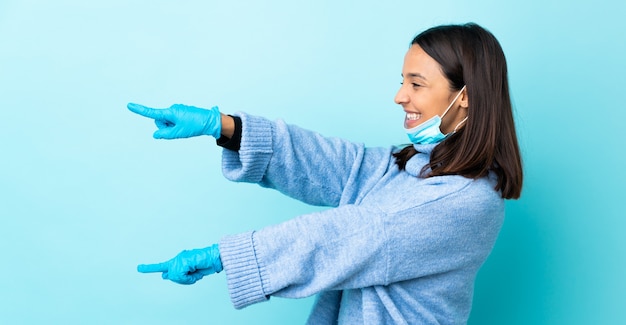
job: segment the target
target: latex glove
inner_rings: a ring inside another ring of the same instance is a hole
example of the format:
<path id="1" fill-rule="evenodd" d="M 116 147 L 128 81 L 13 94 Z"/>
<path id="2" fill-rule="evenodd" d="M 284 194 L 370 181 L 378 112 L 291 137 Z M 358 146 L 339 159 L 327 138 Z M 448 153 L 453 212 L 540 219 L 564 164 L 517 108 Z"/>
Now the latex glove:
<path id="1" fill-rule="evenodd" d="M 145 273 L 162 272 L 162 278 L 167 279 L 180 284 L 192 284 L 207 275 L 221 272 L 223 268 L 220 257 L 218 244 L 213 245 L 202 249 L 184 250 L 175 257 L 166 262 L 154 264 L 140 264 L 137 268 L 138 272 Z"/>
<path id="2" fill-rule="evenodd" d="M 130 111 L 146 117 L 154 119 L 158 129 L 152 136 L 156 139 L 168 139 L 185 138 L 203 135 L 210 135 L 216 138 L 221 137 L 221 115 L 217 106 L 207 109 L 179 104 L 175 104 L 168 108 L 164 109 L 156 109 L 133 103 L 129 103 L 127 106 Z"/>

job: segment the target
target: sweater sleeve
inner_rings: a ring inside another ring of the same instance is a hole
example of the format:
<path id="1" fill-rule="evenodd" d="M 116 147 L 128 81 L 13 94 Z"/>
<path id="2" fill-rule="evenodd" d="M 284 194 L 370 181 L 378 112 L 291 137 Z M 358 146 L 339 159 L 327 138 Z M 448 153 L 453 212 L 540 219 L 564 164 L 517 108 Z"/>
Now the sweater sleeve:
<path id="1" fill-rule="evenodd" d="M 226 178 L 233 181 L 257 183 L 262 186 L 275 189 L 286 195 L 312 205 L 333 206 L 354 202 L 375 184 L 357 181 L 358 175 L 367 175 L 368 179 L 375 179 L 372 175 L 382 175 L 388 167 L 387 163 L 390 149 L 377 148 L 367 149 L 361 144 L 357 144 L 337 138 L 329 138 L 293 125 L 289 125 L 280 120 L 273 122 L 262 118 L 240 113 L 242 124 L 242 137 L 239 151 L 224 150 L 222 158 L 222 170 Z"/>
<path id="2" fill-rule="evenodd" d="M 376 204 L 348 205 L 302 216 L 280 224 L 245 234 L 224 237 L 220 243 L 220 247 L 232 302 L 236 308 L 242 308 L 251 304 L 267 300 L 271 295 L 292 298 L 301 298 L 324 291 L 360 288 L 382 285 L 464 269 L 468 270 L 468 277 L 472 278 L 491 250 L 502 222 L 503 210 L 502 200 L 496 194 L 486 196 L 471 189 L 474 183 L 469 179 L 444 196 L 425 195 L 425 199 L 410 207 L 400 205 L 382 209 Z"/>

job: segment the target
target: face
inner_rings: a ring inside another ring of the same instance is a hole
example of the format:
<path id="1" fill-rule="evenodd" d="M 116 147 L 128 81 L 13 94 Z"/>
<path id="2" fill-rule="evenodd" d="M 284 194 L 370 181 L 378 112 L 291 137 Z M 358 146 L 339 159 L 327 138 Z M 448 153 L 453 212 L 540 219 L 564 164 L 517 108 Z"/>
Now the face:
<path id="1" fill-rule="evenodd" d="M 413 45 L 405 55 L 402 73 L 403 83 L 394 100 L 397 104 L 401 105 L 406 113 L 404 124 L 406 128 L 412 128 L 434 116 L 443 114 L 459 91 L 452 91 L 448 80 L 444 75 L 439 64 L 417 45 Z M 453 131 L 456 126 L 467 116 L 467 96 L 464 90 L 463 93 L 458 97 L 442 120 L 441 131 L 445 134 Z"/>

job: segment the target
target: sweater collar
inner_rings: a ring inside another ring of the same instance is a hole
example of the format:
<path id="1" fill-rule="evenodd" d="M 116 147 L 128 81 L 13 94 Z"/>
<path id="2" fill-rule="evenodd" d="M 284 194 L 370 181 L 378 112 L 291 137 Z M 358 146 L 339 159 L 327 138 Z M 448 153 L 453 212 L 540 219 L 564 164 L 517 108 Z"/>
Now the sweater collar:
<path id="1" fill-rule="evenodd" d="M 434 148 L 435 147 L 439 144 L 437 143 L 433 144 L 413 144 L 413 146 L 418 152 L 423 153 L 424 153 L 430 156 L 430 154 Z"/>
<path id="2" fill-rule="evenodd" d="M 424 165 L 428 164 L 430 161 L 430 155 L 432 151 L 437 144 L 414 144 L 413 147 L 419 152 L 409 160 L 406 165 L 406 171 L 413 176 L 419 176 Z"/>

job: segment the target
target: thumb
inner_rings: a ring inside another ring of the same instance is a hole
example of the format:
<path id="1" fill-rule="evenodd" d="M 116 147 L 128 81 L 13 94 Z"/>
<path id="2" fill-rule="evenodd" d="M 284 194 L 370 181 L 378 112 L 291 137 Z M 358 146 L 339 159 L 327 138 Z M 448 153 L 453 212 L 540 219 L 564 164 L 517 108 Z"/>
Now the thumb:
<path id="1" fill-rule="evenodd" d="M 168 140 L 173 139 L 180 138 L 179 133 L 176 127 L 172 127 L 168 127 L 156 130 L 153 134 L 154 139 L 166 139 Z"/>

